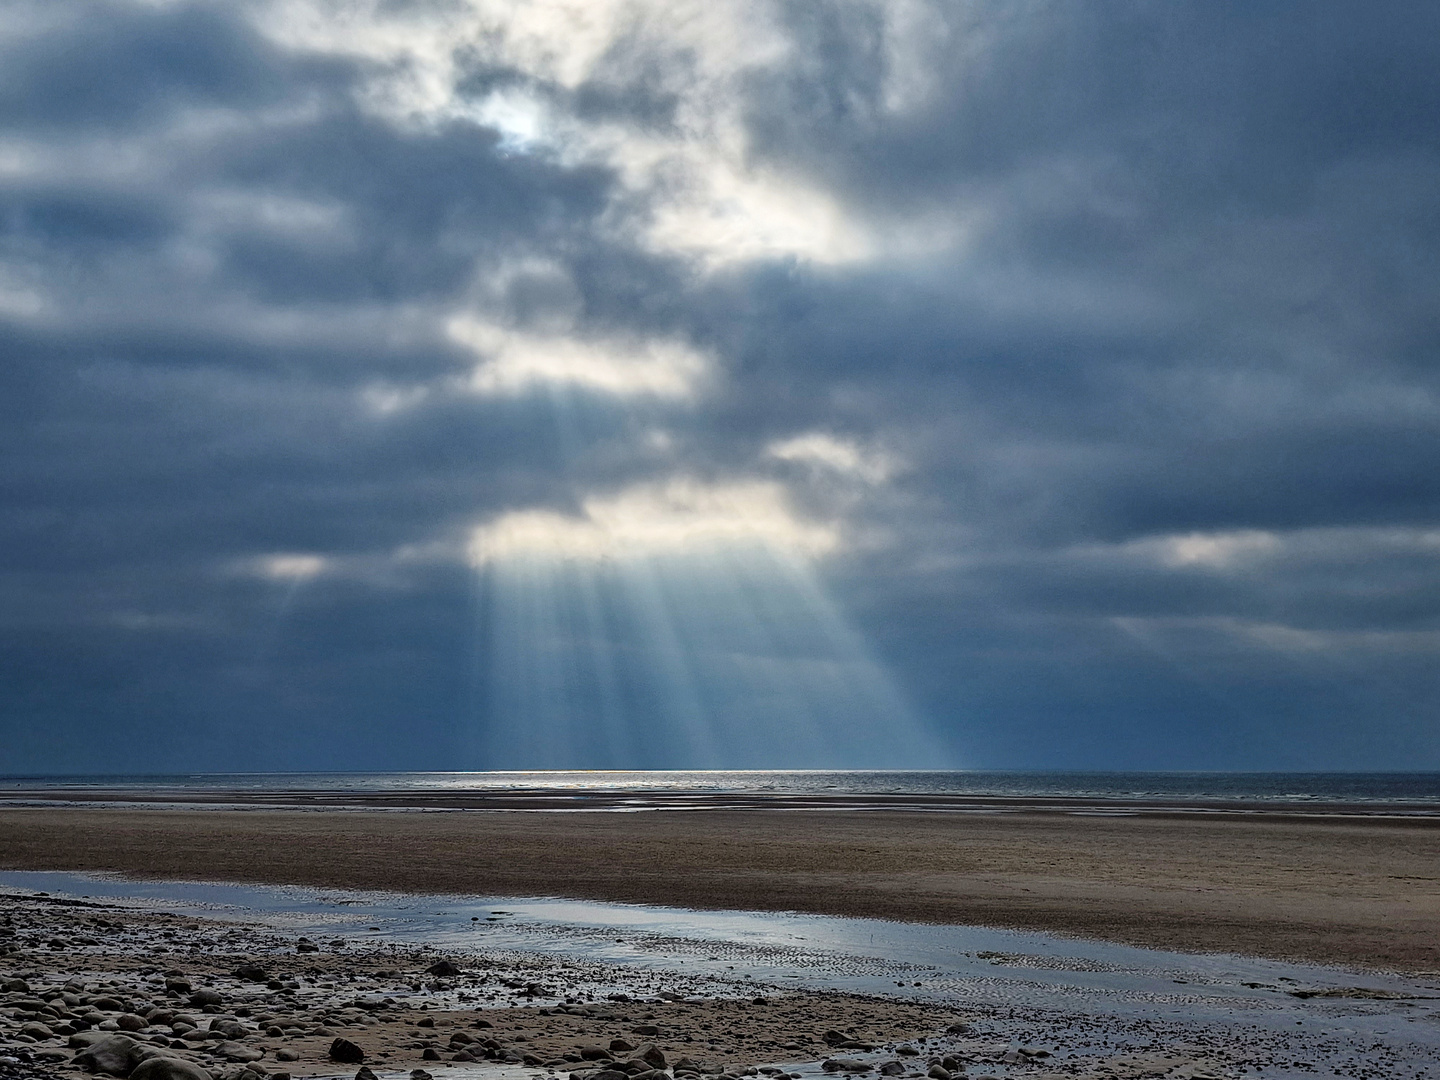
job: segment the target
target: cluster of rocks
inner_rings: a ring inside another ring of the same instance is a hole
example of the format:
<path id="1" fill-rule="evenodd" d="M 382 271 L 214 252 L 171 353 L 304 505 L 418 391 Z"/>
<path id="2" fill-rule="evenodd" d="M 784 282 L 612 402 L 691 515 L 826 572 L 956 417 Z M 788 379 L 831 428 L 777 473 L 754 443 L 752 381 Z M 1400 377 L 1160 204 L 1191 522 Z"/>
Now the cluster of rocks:
<path id="1" fill-rule="evenodd" d="M 137 998 L 137 986 L 116 980 L 89 981 L 78 977 L 34 987 L 24 979 L 12 978 L 0 983 L 0 1013 L 19 1026 L 9 1034 L 9 1041 L 27 1050 L 32 1061 L 73 1064 L 89 1072 L 145 1080 L 280 1080 L 289 1080 L 288 1072 L 272 1072 L 256 1065 L 265 1052 L 245 1042 L 260 1030 L 244 1022 L 239 1015 L 222 1012 L 223 997 L 213 989 L 195 989 L 181 974 L 166 976 L 155 1000 Z"/>
<path id="2" fill-rule="evenodd" d="M 944 1065 L 940 1057 L 893 1050 L 894 1061 L 874 1056 L 906 1033 L 935 1032 L 944 1011 L 925 1006 L 819 995 L 752 996 L 716 983 L 711 996 L 652 971 L 602 993 L 589 987 L 626 971 L 590 972 L 523 953 L 439 958 L 424 950 L 289 937 L 269 930 L 125 909 L 124 918 L 94 902 L 0 896 L 0 926 L 25 947 L 9 953 L 10 972 L 0 968 L 0 1080 L 12 1065 L 24 1065 L 23 1079 L 77 1080 L 81 1073 L 138 1080 L 288 1080 L 358 1068 L 357 1080 L 375 1080 L 375 1070 L 413 1069 L 412 1080 L 430 1080 L 427 1063 L 515 1065 L 566 1080 L 796 1080 L 800 1076 L 773 1062 L 807 1062 L 813 1071 L 824 1053 L 826 1072 L 921 1076 Z"/>

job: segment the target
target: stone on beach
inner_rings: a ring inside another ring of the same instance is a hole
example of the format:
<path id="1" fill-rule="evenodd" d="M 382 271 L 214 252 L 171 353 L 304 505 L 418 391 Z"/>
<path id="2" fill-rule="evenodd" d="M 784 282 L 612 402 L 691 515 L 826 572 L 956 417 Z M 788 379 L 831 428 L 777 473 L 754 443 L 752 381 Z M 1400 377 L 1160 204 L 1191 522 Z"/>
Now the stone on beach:
<path id="1" fill-rule="evenodd" d="M 130 1074 L 130 1080 L 213 1080 L 209 1072 L 192 1062 L 174 1057 L 160 1055 L 143 1060 Z"/>
<path id="2" fill-rule="evenodd" d="M 112 1035 L 94 1042 L 74 1057 L 73 1062 L 91 1073 L 100 1072 L 120 1077 L 128 1077 L 142 1059 L 143 1048 L 135 1040 L 123 1035 Z"/>
<path id="3" fill-rule="evenodd" d="M 338 1063 L 357 1064 L 362 1063 L 365 1058 L 364 1051 L 356 1044 L 346 1039 L 337 1037 L 331 1044 L 328 1053 L 330 1059 Z"/>

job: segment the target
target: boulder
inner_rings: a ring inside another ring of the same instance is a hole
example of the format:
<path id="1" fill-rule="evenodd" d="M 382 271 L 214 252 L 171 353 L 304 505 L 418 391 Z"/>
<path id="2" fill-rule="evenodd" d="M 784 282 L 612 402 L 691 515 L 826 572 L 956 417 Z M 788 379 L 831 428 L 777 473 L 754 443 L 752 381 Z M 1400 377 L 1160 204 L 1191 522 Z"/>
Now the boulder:
<path id="1" fill-rule="evenodd" d="M 94 1042 L 74 1057 L 73 1063 L 92 1073 L 102 1073 L 127 1078 L 142 1059 L 143 1049 L 136 1041 L 127 1036 L 115 1034 Z"/>
<path id="2" fill-rule="evenodd" d="M 129 1032 L 138 1032 L 149 1025 L 146 1019 L 133 1013 L 125 1013 L 116 1018 L 116 1023 L 121 1030 Z"/>
<path id="3" fill-rule="evenodd" d="M 362 1065 L 355 1075 L 354 1080 L 378 1080 L 373 1071 L 367 1066 Z"/>
<path id="4" fill-rule="evenodd" d="M 22 1025 L 19 1034 L 38 1040 L 47 1040 L 54 1037 L 54 1033 L 50 1027 L 37 1021 L 32 1021 Z"/>
<path id="5" fill-rule="evenodd" d="M 952 1073 L 941 1064 L 936 1064 L 931 1066 L 927 1073 L 928 1080 L 952 1080 Z"/>
<path id="6" fill-rule="evenodd" d="M 240 964 L 233 973 L 236 978 L 250 982 L 266 982 L 269 977 L 267 972 L 256 964 Z"/>
<path id="7" fill-rule="evenodd" d="M 161 1055 L 148 1058 L 137 1065 L 131 1075 L 131 1080 L 213 1080 L 208 1072 L 195 1063 L 174 1057 Z"/>
<path id="8" fill-rule="evenodd" d="M 223 1001 L 222 995 L 213 989 L 202 989 L 191 994 L 189 1001 L 190 1005 L 201 1010 L 206 1006 L 220 1006 Z"/>
<path id="9" fill-rule="evenodd" d="M 426 969 L 428 974 L 438 977 L 453 977 L 462 974 L 461 969 L 455 964 L 448 960 L 441 960 Z"/>
<path id="10" fill-rule="evenodd" d="M 330 1060 L 340 1063 L 353 1064 L 363 1063 L 365 1056 L 364 1051 L 356 1044 L 346 1039 L 337 1037 L 332 1042 L 328 1053 Z"/>
<path id="11" fill-rule="evenodd" d="M 231 1062 L 246 1063 L 257 1061 L 264 1056 L 263 1052 L 240 1042 L 227 1040 L 219 1042 L 214 1050 Z"/>
<path id="12" fill-rule="evenodd" d="M 612 1053 L 629 1053 L 637 1049 L 635 1045 L 622 1038 L 615 1038 L 610 1041 L 608 1050 Z"/>
<path id="13" fill-rule="evenodd" d="M 653 1069 L 662 1070 L 666 1068 L 667 1061 L 663 1053 L 652 1043 L 646 1043 L 635 1050 L 635 1058 L 643 1061 Z"/>

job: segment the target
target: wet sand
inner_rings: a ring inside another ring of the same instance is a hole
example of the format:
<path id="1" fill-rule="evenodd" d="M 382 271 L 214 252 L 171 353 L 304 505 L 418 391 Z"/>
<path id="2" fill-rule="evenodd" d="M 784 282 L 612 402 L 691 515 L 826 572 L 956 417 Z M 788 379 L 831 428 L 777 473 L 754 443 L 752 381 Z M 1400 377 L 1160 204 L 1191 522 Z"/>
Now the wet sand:
<path id="1" fill-rule="evenodd" d="M 1087 816 L 1081 814 L 739 811 L 615 813 L 382 813 L 365 811 L 43 809 L 0 809 L 0 868 L 105 871 L 143 877 L 505 896 L 547 895 L 716 909 L 784 910 L 911 921 L 985 925 L 1074 934 L 1182 951 L 1216 951 L 1413 972 L 1440 970 L 1440 822 L 1433 818 L 1330 817 L 1274 814 Z"/>

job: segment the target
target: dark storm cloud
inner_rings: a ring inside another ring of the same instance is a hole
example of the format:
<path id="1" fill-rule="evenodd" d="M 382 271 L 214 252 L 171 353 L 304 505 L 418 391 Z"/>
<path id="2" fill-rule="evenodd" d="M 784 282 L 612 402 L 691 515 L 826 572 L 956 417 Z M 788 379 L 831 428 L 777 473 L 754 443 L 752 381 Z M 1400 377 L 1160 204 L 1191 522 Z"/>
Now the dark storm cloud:
<path id="1" fill-rule="evenodd" d="M 1436 11 L 1429 5 L 940 4 L 896 47 L 885 5 L 779 5 L 786 62 L 756 65 L 696 105 L 686 89 L 704 66 L 683 50 L 661 56 L 638 30 L 619 33 L 588 79 L 567 83 L 456 42 L 454 108 L 418 118 L 378 105 L 409 62 L 279 42 L 258 6 L 71 4 L 17 8 L 0 40 L 0 551 L 0 723 L 13 752 L 0 768 L 466 766 L 464 727 L 484 722 L 482 603 L 457 555 L 469 527 L 507 509 L 574 509 L 586 493 L 670 473 L 784 478 L 800 506 L 845 515 L 862 543 L 828 564 L 832 582 L 919 702 L 972 764 L 1243 766 L 1440 763 L 1426 700 L 1440 668 L 1440 377 Z M 707 267 L 647 240 L 647 228 L 694 180 L 625 181 L 626 158 L 527 143 L 483 111 L 500 92 L 526 95 L 573 124 L 683 142 L 701 113 L 736 96 L 751 165 L 810 186 L 892 245 L 870 258 L 821 266 L 783 251 Z M 519 330 L 692 342 L 719 368 L 696 398 L 618 400 L 584 386 L 491 396 L 462 389 L 477 357 L 445 332 L 448 318 L 468 309 Z M 847 438 L 901 463 L 878 487 L 767 457 L 767 447 L 810 430 Z M 326 573 L 267 572 L 265 559 L 289 554 L 330 559 Z M 388 733 L 402 714 L 420 736 L 398 742 Z M 68 731 L 65 753 L 40 732 Z"/>

